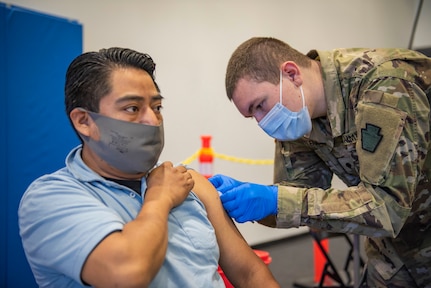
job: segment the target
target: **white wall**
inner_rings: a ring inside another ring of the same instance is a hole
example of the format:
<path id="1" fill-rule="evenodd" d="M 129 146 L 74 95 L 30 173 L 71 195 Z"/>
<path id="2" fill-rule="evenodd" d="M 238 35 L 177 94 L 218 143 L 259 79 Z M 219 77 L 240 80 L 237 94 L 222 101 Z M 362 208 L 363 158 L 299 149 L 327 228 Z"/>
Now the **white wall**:
<path id="1" fill-rule="evenodd" d="M 304 53 L 311 49 L 330 49 L 340 47 L 407 47 L 417 6 L 419 0 L 329 0 L 323 1 L 301 0 L 239 0 L 235 1 L 229 0 L 206 1 L 202 0 L 160 0 L 156 1 L 134 0 L 1 0 L 11 4 L 75 20 L 84 25 L 84 52 L 112 46 L 128 47 L 151 54 L 157 64 L 157 79 L 165 99 L 164 104 L 165 134 L 166 144 L 161 159 L 176 162 L 183 161 L 200 148 L 200 135 L 209 134 L 213 136 L 212 145 L 216 152 L 243 158 L 258 159 L 273 159 L 273 141 L 260 130 L 254 120 L 243 119 L 226 97 L 224 87 L 225 68 L 231 53 L 240 43 L 253 36 L 272 36 L 282 39 Z M 253 166 L 216 159 L 214 172 L 228 174 L 241 180 L 262 183 L 272 183 L 272 165 Z M 240 228 L 251 245 L 297 233 L 298 229 L 279 230 L 263 227 L 257 224 L 241 224 Z M 429 36 L 431 0 L 425 0 L 420 25 L 429 26 L 425 29 L 419 29 L 415 40 L 422 45 L 431 45 Z M 196 160 L 191 166 L 198 168 Z"/>
<path id="2" fill-rule="evenodd" d="M 421 12 L 420 12 L 417 25 L 417 28 L 414 34 L 414 36 L 412 48 L 418 48 L 431 47 L 431 38 L 430 34 L 431 24 L 431 0 L 423 0 Z M 415 1 L 419 3 L 418 1 Z"/>

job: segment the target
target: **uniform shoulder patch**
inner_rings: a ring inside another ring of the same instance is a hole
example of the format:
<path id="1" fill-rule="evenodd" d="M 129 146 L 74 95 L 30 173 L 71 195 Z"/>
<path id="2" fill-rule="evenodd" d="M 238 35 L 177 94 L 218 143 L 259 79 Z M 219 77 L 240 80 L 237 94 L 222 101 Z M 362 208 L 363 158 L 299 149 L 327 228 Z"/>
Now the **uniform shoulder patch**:
<path id="1" fill-rule="evenodd" d="M 372 124 L 366 123 L 366 128 L 362 128 L 361 131 L 361 143 L 362 149 L 369 152 L 374 153 L 381 141 L 383 137 L 384 136 L 380 134 L 381 127 Z"/>

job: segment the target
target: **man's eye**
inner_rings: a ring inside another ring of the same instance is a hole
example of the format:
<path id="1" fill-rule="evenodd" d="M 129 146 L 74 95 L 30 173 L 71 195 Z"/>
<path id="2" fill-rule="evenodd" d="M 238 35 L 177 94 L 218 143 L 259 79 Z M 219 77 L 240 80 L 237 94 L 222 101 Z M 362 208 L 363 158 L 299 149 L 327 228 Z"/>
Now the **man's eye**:
<path id="1" fill-rule="evenodd" d="M 163 106 L 162 105 L 158 105 L 154 107 L 153 110 L 157 112 L 160 112 L 163 108 Z"/>
<path id="2" fill-rule="evenodd" d="M 139 111 L 139 108 L 136 106 L 130 106 L 131 107 L 127 107 L 125 110 L 128 112 L 134 112 L 132 113 L 137 112 Z"/>

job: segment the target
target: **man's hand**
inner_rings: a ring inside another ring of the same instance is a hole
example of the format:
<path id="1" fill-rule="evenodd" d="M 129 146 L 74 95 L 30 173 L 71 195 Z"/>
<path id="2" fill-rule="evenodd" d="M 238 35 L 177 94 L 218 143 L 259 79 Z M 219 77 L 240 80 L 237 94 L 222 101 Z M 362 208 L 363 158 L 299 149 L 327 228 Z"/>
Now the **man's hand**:
<path id="1" fill-rule="evenodd" d="M 173 167 L 172 162 L 164 162 L 158 167 L 151 171 L 151 172 L 147 178 L 147 190 L 145 196 L 145 200 L 158 199 L 164 197 L 171 201 L 173 208 L 182 203 L 194 186 L 194 181 L 191 175 L 184 166 Z"/>
<path id="2" fill-rule="evenodd" d="M 230 217 L 234 218 L 239 223 L 243 223 L 249 221 L 253 221 L 260 220 L 268 216 L 277 214 L 278 187 L 274 186 L 269 186 L 256 184 L 245 182 L 241 182 L 232 178 L 222 175 L 216 175 L 208 179 L 220 194 L 220 198 L 225 209 L 228 213 Z"/>

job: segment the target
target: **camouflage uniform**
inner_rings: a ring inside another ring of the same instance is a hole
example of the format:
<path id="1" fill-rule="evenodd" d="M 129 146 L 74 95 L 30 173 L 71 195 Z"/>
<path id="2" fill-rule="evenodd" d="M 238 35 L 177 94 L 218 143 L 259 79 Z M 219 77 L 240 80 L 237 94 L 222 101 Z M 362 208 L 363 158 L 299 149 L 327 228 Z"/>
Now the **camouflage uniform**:
<path id="1" fill-rule="evenodd" d="M 310 51 L 308 56 L 320 62 L 328 110 L 328 116 L 314 119 L 311 134 L 293 142 L 276 142 L 274 182 L 279 184 L 277 227 L 296 227 L 304 225 L 333 232 L 353 233 L 367 236 L 366 249 L 368 261 L 367 281 L 370 287 L 431 287 L 431 143 L 430 136 L 431 60 L 416 52 L 402 49 L 339 49 L 331 51 Z M 333 172 L 349 187 L 344 190 L 330 188 Z"/>

